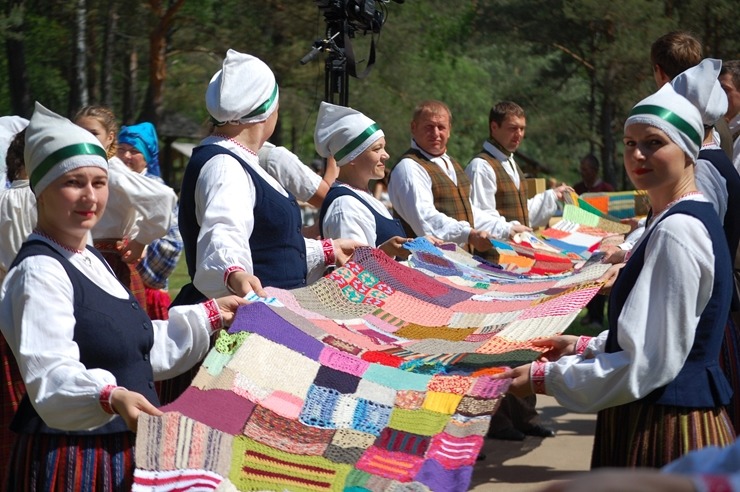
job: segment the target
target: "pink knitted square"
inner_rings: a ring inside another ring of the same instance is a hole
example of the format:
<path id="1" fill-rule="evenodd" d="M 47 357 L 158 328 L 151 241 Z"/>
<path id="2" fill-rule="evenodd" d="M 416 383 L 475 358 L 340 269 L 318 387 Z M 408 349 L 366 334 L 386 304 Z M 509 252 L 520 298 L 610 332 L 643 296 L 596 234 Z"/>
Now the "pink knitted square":
<path id="1" fill-rule="evenodd" d="M 377 475 L 402 482 L 407 482 L 412 481 L 424 462 L 423 458 L 400 452 L 393 452 L 378 448 L 373 446 L 364 453 L 356 465 L 358 469 L 374 475 Z"/>
<path id="2" fill-rule="evenodd" d="M 443 432 L 432 437 L 429 449 L 427 453 L 427 459 L 432 458 L 439 462 L 447 469 L 452 469 L 475 464 L 479 452 L 483 444 L 484 438 L 479 435 L 473 435 L 465 437 L 456 437 Z"/>

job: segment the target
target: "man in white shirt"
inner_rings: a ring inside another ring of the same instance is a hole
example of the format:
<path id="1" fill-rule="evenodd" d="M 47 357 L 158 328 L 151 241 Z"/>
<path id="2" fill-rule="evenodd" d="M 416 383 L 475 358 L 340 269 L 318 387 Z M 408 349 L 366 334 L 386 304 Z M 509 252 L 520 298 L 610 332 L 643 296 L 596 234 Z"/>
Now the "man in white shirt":
<path id="1" fill-rule="evenodd" d="M 474 205 L 488 213 L 502 216 L 506 220 L 536 227 L 547 225 L 548 221 L 558 211 L 558 201 L 562 201 L 563 193 L 572 190 L 567 186 L 563 185 L 536 195 L 532 199 L 527 198 L 527 185 L 524 174 L 514 159 L 514 154 L 519 147 L 525 135 L 526 125 L 526 116 L 524 110 L 515 102 L 503 101 L 493 106 L 489 114 L 489 139 L 484 142 L 482 151 L 471 160 L 465 171 L 471 182 L 471 200 Z"/>
<path id="2" fill-rule="evenodd" d="M 732 160 L 735 168 L 740 172 L 740 60 L 731 60 L 723 62 L 719 77 L 719 81 L 727 96 L 728 102 L 728 110 L 724 118 L 728 123 L 729 129 L 732 136 L 733 150 Z"/>
<path id="3" fill-rule="evenodd" d="M 412 140 L 410 149 L 405 152 L 400 161 L 392 170 L 388 190 L 394 210 L 401 219 L 407 234 L 411 237 L 432 235 L 448 242 L 455 242 L 462 246 L 471 245 L 475 250 L 487 251 L 492 248 L 489 237 L 504 237 L 530 229 L 524 225 L 507 223 L 502 217 L 482 210 L 469 202 L 470 183 L 460 164 L 446 153 L 451 130 L 451 112 L 443 102 L 430 100 L 421 103 L 415 108 L 411 125 Z"/>

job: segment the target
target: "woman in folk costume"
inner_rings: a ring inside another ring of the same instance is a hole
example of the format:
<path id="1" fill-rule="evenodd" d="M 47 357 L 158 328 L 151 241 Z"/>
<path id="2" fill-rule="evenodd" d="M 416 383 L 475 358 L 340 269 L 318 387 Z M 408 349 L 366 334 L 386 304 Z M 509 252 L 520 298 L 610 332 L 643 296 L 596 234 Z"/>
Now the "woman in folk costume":
<path id="1" fill-rule="evenodd" d="M 253 56 L 229 50 L 220 70 L 212 78 L 206 92 L 206 105 L 214 125 L 211 134 L 195 149 L 186 169 L 181 190 L 179 223 L 185 246 L 185 254 L 192 283 L 184 287 L 175 303 L 231 292 L 244 296 L 251 291 L 262 292 L 262 285 L 289 288 L 305 286 L 321 277 L 327 267 L 346 261 L 357 243 L 348 239 L 322 240 L 306 239 L 302 237 L 300 210 L 295 198 L 260 166 L 257 153 L 274 131 L 278 116 L 278 87 L 273 73 L 265 63 Z"/>
<path id="2" fill-rule="evenodd" d="M 153 381 L 180 373 L 193 365 L 208 349 L 211 335 L 232 320 L 238 306 L 246 303 L 236 295 L 170 310 L 170 321 L 150 321 L 128 290 L 122 286 L 98 251 L 87 245 L 90 230 L 105 212 L 108 196 L 108 164 L 105 150 L 93 135 L 37 103 L 26 134 L 25 159 L 38 206 L 38 226 L 25 242 L 10 269 L 0 292 L 0 328 L 17 360 L 27 391 L 11 426 L 18 436 L 9 465 L 7 490 L 130 490 L 133 479 L 133 450 L 137 418 L 141 412 L 159 416 Z"/>
<path id="3" fill-rule="evenodd" d="M 408 257 L 408 251 L 400 247 L 407 239 L 399 220 L 392 218 L 388 210 L 369 190 L 370 181 L 383 179 L 385 170 L 385 163 L 390 157 L 386 151 L 384 134 L 377 123 L 354 109 L 322 102 L 319 110 L 314 138 L 317 151 L 323 158 L 334 157 L 339 167 L 339 176 L 323 201 L 319 218 L 321 234 L 324 238 L 350 238 L 364 244 L 378 247 L 392 257 Z"/>
<path id="4" fill-rule="evenodd" d="M 182 238 L 180 234 L 177 219 L 177 206 L 175 206 L 168 231 L 164 237 L 154 240 L 148 244 L 140 261 L 134 265 L 143 283 L 146 296 L 146 310 L 151 319 L 166 319 L 171 300 L 168 290 L 168 279 L 176 266 L 183 248 Z M 159 143 L 156 130 L 150 122 L 143 122 L 138 124 L 123 127 L 119 133 L 117 155 L 130 170 L 166 186 L 160 175 L 159 160 Z"/>
<path id="5" fill-rule="evenodd" d="M 0 189 L 0 285 L 4 279 L 8 270 L 23 243 L 36 225 L 36 199 L 30 188 L 23 158 L 23 152 L 25 141 L 25 127 L 11 139 L 6 153 L 4 149 L 0 154 L 5 155 L 7 180 L 12 184 L 9 189 Z M 0 333 L 0 367 L 2 367 L 2 387 L 0 394 L 0 484 L 6 474 L 7 466 L 15 436 L 9 429 L 10 423 L 25 393 L 25 389 L 16 362 L 4 337 Z M 19 127 L 1 128 L 4 122 L 0 117 L 0 132 L 13 132 Z M 24 120 L 27 126 L 29 120 Z M 4 144 L 0 139 L 0 146 Z"/>
<path id="6" fill-rule="evenodd" d="M 717 361 L 731 302 L 733 283 L 729 250 L 721 224 L 711 204 L 697 190 L 693 171 L 704 133 L 700 112 L 687 100 L 668 84 L 635 106 L 624 124 L 624 167 L 636 188 L 646 190 L 654 213 L 645 231 L 613 286 L 609 303 L 609 329 L 593 339 L 566 336 L 542 340 L 537 343 L 550 349 L 547 359 L 509 371 L 502 377 L 514 377 L 511 391 L 520 395 L 543 393 L 554 396 L 562 405 L 580 412 L 599 411 L 591 466 L 660 467 L 691 450 L 713 445 L 723 446 L 735 441 L 735 432 L 725 409 L 732 391 Z"/>
<path id="7" fill-rule="evenodd" d="M 714 124 L 727 113 L 728 103 L 727 97 L 718 80 L 722 65 L 722 60 L 708 58 L 678 75 L 670 83 L 679 94 L 687 98 L 700 112 L 704 127 L 703 142 L 698 156 L 696 168 L 696 179 L 697 187 L 714 207 L 723 226 L 731 257 L 734 265 L 740 238 L 740 176 L 730 160 L 715 140 Z M 720 355 L 720 363 L 733 389 L 733 395 L 727 410 L 736 432 L 740 431 L 740 333 L 731 315 L 725 327 L 725 338 Z M 740 300 L 735 291 L 732 308 L 734 312 L 740 312 Z"/>
<path id="8" fill-rule="evenodd" d="M 169 187 L 131 171 L 117 156 L 117 143 L 118 126 L 114 115 L 108 108 L 101 106 L 86 106 L 79 110 L 74 119 L 75 123 L 94 134 L 106 150 L 109 161 L 109 199 L 106 213 L 92 230 L 92 236 L 95 247 L 101 252 L 123 284 L 132 291 L 142 307 L 146 308 L 146 295 L 144 285 L 135 265 L 141 258 L 146 246 L 153 241 L 166 235 L 170 227 L 178 196 Z"/>

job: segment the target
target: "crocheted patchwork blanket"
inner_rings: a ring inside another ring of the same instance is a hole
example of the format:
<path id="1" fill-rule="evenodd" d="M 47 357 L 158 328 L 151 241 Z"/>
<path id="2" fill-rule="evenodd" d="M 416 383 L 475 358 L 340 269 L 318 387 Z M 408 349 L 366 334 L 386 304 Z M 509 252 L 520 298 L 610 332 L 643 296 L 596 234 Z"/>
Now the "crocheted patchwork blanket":
<path id="1" fill-rule="evenodd" d="M 407 266 L 372 248 L 359 248 L 350 262 L 308 287 L 295 290 L 266 289 L 271 296 L 240 308 L 230 330 L 221 333 L 190 387 L 158 417 L 141 415 L 138 426 L 134 491 L 204 490 L 294 490 L 298 491 L 359 490 L 466 490 L 490 420 L 510 382 L 492 377 L 505 367 L 533 361 L 542 349 L 532 346 L 531 339 L 563 332 L 600 287 L 594 281 L 606 268 L 595 262 L 561 275 L 524 276 L 504 271 L 449 244 L 439 249 L 422 239 L 409 243 L 412 254 Z"/>

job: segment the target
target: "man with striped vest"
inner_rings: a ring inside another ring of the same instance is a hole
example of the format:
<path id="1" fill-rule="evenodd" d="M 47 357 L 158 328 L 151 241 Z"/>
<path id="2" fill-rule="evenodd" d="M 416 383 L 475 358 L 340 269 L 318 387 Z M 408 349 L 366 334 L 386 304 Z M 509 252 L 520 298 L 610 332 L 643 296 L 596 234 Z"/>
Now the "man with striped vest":
<path id="1" fill-rule="evenodd" d="M 491 109 L 489 116 L 490 138 L 484 143 L 482 151 L 470 163 L 465 171 L 472 184 L 471 200 L 474 205 L 492 214 L 498 215 L 514 224 L 525 224 L 535 226 L 544 225 L 557 210 L 557 203 L 569 188 L 564 186 L 539 194 L 527 200 L 527 185 L 523 173 L 512 157 L 525 135 L 526 122 L 524 110 L 514 102 L 500 102 Z M 555 435 L 554 431 L 539 424 L 537 420 L 536 397 L 532 395 L 522 398 L 508 393 L 504 398 L 498 411 L 492 418 L 487 437 L 498 439 L 521 441 L 528 435 L 540 437 L 551 437 Z"/>
<path id="2" fill-rule="evenodd" d="M 410 149 L 405 152 L 400 161 L 392 170 L 388 191 L 395 212 L 399 217 L 409 237 L 433 235 L 447 242 L 452 242 L 481 251 L 486 251 L 492 248 L 489 237 L 501 238 L 529 229 L 521 225 L 508 223 L 500 216 L 484 212 L 470 202 L 470 183 L 460 164 L 446 153 L 451 129 L 451 113 L 447 105 L 440 101 L 430 100 L 421 103 L 415 108 L 411 125 L 412 140 Z"/>
<path id="3" fill-rule="evenodd" d="M 523 173 L 515 161 L 513 155 L 520 145 L 525 135 L 526 119 L 524 110 L 517 103 L 505 101 L 494 105 L 489 114 L 489 139 L 484 142 L 482 151 L 470 162 L 465 171 L 471 182 L 471 200 L 474 205 L 491 214 L 499 214 L 509 221 L 537 227 L 547 225 L 548 221 L 558 211 L 558 201 L 562 201 L 563 193 L 572 189 L 564 185 L 536 195 L 532 199 L 527 198 L 527 184 Z"/>

